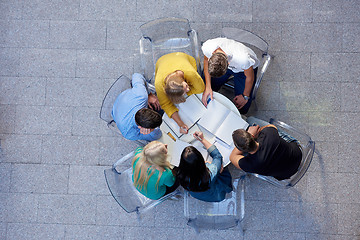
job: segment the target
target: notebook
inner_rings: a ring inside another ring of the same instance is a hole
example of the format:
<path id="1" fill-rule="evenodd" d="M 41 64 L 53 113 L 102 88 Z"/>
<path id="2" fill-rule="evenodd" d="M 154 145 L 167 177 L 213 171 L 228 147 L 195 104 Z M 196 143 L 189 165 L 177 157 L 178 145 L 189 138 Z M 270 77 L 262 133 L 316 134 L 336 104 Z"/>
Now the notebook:
<path id="1" fill-rule="evenodd" d="M 178 113 L 183 122 L 187 125 L 189 129 L 194 126 L 194 125 L 202 116 L 206 111 L 207 110 L 206 108 L 200 100 L 195 94 L 188 96 L 185 102 L 183 103 L 178 104 L 177 107 L 180 111 Z M 171 129 L 174 134 L 179 138 L 184 134 L 180 133 L 180 128 L 176 122 L 171 118 L 169 118 L 165 113 L 163 116 L 163 120 L 167 126 Z"/>
<path id="2" fill-rule="evenodd" d="M 246 129 L 249 124 L 245 121 L 240 116 L 233 112 L 221 103 L 213 99 L 207 106 L 207 110 L 202 116 L 198 123 L 200 125 L 215 135 L 219 139 L 225 143 L 229 146 L 232 144 L 232 134 L 234 130 L 241 129 Z"/>

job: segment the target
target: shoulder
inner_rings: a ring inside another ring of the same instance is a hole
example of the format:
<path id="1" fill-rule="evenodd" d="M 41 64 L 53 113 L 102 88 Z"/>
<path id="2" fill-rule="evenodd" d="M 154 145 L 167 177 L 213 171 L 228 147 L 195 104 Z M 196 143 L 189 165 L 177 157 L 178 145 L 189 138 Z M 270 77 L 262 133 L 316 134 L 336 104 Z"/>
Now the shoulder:
<path id="1" fill-rule="evenodd" d="M 214 51 L 216 50 L 221 42 L 221 38 L 213 38 L 215 39 L 210 39 L 204 42 L 201 48 L 203 52 L 204 55 L 208 58 L 210 58 L 213 52 Z"/>
<path id="2" fill-rule="evenodd" d="M 264 128 L 262 129 L 260 133 L 267 134 L 278 134 L 277 128 L 273 125 L 271 124 L 269 125 L 268 125 Z"/>
<path id="3" fill-rule="evenodd" d="M 215 39 L 209 39 L 204 42 L 202 46 L 205 46 L 206 47 L 211 44 L 215 42 L 216 41 L 216 37 Z"/>
<path id="4" fill-rule="evenodd" d="M 170 169 L 166 167 L 162 175 L 162 177 L 168 178 L 172 177 L 171 178 L 173 177 L 173 173 L 172 173 L 171 169 Z"/>
<path id="5" fill-rule="evenodd" d="M 253 170 L 253 165 L 257 163 L 256 162 L 253 155 L 248 154 L 247 156 L 244 156 L 238 160 L 238 164 L 241 169 L 247 172 L 252 172 Z"/>
<path id="6" fill-rule="evenodd" d="M 259 133 L 258 140 L 258 142 L 262 143 L 266 145 L 277 145 L 280 140 L 280 138 L 277 129 L 273 127 L 269 126 L 265 128 Z"/>
<path id="7" fill-rule="evenodd" d="M 136 148 L 134 156 L 135 156 L 142 152 L 143 148 L 144 147 L 139 147 L 137 148 Z"/>

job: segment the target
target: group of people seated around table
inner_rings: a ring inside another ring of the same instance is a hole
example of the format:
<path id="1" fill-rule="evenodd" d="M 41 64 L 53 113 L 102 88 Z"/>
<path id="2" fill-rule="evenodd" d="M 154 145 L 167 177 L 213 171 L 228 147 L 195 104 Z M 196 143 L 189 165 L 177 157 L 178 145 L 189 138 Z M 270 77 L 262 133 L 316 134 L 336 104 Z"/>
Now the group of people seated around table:
<path id="1" fill-rule="evenodd" d="M 232 192 L 232 178 L 228 169 L 223 167 L 223 158 L 217 147 L 204 138 L 203 133 L 198 131 L 193 134 L 194 138 L 201 142 L 212 158 L 211 162 L 205 160 L 199 151 L 193 146 L 186 147 L 182 152 L 179 166 L 172 168 L 167 158 L 168 154 L 167 145 L 158 141 L 162 134 L 160 127 L 164 112 L 178 124 L 182 134 L 188 134 L 189 128 L 180 118 L 176 104 L 185 102 L 188 95 L 202 93 L 202 102 L 206 107 L 209 100 L 213 100 L 213 91 L 218 91 L 231 75 L 234 76 L 234 88 L 235 96 L 232 100 L 241 114 L 247 113 L 249 109 L 259 61 L 253 51 L 241 43 L 227 38 L 217 38 L 208 40 L 203 44 L 202 49 L 204 56 L 203 77 L 198 74 L 195 58 L 181 52 L 175 52 L 164 55 L 157 60 L 155 68 L 155 83 L 156 95 L 148 92 L 145 79 L 142 75 L 137 73 L 133 74 L 131 82 L 131 88 L 124 91 L 117 97 L 113 107 L 112 116 L 123 136 L 130 140 L 145 140 L 149 142 L 146 146 L 137 148 L 132 162 L 133 170 L 133 182 L 137 190 L 150 199 L 158 199 L 174 190 L 180 185 L 194 197 L 200 200 L 211 202 L 218 202 L 224 200 L 226 193 Z M 274 177 L 279 180 L 290 178 L 298 170 L 302 157 L 302 152 L 298 141 L 285 133 L 277 130 L 276 126 L 250 116 L 247 120 L 250 125 L 247 130 L 239 129 L 233 132 L 232 136 L 235 147 L 230 154 L 230 161 L 236 167 L 246 172 L 255 173 Z"/>

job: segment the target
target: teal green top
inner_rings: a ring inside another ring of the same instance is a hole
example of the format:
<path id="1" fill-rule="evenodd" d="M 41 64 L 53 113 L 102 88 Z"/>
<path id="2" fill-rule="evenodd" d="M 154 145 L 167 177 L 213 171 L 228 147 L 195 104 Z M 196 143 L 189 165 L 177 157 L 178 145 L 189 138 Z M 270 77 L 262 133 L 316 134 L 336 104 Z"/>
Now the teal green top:
<path id="1" fill-rule="evenodd" d="M 137 190 L 148 198 L 156 200 L 160 198 L 165 194 L 166 190 L 166 186 L 170 187 L 174 184 L 175 180 L 175 178 L 169 168 L 165 168 L 165 170 L 162 174 L 159 181 L 158 186 L 158 188 L 156 188 L 156 183 L 158 179 L 159 174 L 159 170 L 149 167 L 147 171 L 149 175 L 154 171 L 155 171 L 148 181 L 146 190 L 145 192 L 144 188 L 140 189 L 136 186 Z M 143 149 L 142 147 L 138 147 L 135 152 L 135 156 L 139 154 Z M 134 176 L 135 167 L 138 162 L 139 158 L 137 158 L 134 163 L 133 168 L 133 176 Z M 134 180 L 132 176 L 132 178 L 133 182 Z"/>

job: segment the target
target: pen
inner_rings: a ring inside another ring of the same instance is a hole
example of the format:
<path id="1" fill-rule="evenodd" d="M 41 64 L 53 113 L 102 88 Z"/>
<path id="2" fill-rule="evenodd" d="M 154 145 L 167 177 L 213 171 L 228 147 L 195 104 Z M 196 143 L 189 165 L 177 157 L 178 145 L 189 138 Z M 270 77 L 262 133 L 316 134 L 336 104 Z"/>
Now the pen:
<path id="1" fill-rule="evenodd" d="M 174 136 L 169 132 L 166 134 L 176 142 L 176 140 Z"/>
<path id="2" fill-rule="evenodd" d="M 200 140 L 198 141 L 202 141 L 202 140 L 195 132 L 193 135 L 195 139 Z"/>

